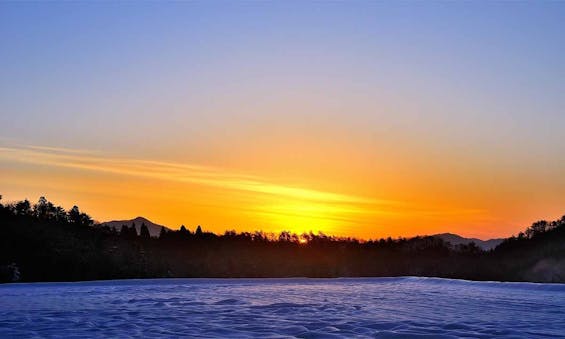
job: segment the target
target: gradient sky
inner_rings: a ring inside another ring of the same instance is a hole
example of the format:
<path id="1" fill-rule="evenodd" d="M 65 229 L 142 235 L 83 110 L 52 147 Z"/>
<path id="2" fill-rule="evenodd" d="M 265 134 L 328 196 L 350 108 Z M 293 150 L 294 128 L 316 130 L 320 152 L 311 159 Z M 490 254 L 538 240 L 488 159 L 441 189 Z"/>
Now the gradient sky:
<path id="1" fill-rule="evenodd" d="M 0 192 L 6 200 L 47 198 L 68 208 L 76 203 L 97 220 L 124 219 L 140 215 L 171 227 L 202 225 L 205 230 L 322 231 L 329 234 L 369 238 L 450 232 L 483 238 L 513 235 L 538 219 L 553 219 L 565 213 L 565 2 L 233 2 L 26 3 L 0 2 Z"/>

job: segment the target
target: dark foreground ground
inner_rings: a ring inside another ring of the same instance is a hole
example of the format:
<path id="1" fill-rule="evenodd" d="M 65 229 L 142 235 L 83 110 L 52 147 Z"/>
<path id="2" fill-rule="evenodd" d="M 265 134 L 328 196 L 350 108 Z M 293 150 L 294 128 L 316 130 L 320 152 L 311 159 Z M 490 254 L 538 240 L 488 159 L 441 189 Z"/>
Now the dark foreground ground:
<path id="1" fill-rule="evenodd" d="M 162 231 L 158 238 L 153 238 L 142 228 L 140 234 L 132 227 L 125 225 L 119 230 L 94 224 L 90 218 L 76 207 L 67 211 L 42 199 L 32 206 L 26 201 L 0 206 L 0 281 L 71 281 L 140 278 L 192 277 L 342 277 L 424 276 L 476 280 L 555 282 L 565 282 L 565 217 L 555 221 L 535 223 L 517 236 L 507 239 L 493 250 L 486 252 L 473 244 L 454 246 L 434 237 L 418 237 L 407 239 L 385 239 L 363 242 L 352 239 L 336 238 L 323 235 L 306 234 L 300 236 L 308 242 L 301 245 L 298 235 L 283 233 L 275 237 L 261 233 L 243 233 L 227 232 L 222 235 L 203 232 L 198 228 L 194 233 L 184 228 L 178 231 Z"/>

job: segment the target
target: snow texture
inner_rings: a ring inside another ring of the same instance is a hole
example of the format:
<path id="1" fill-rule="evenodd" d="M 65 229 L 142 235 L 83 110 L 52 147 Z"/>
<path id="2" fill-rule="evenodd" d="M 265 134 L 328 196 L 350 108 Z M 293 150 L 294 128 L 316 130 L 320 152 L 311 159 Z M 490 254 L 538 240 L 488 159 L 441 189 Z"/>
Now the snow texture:
<path id="1" fill-rule="evenodd" d="M 0 337 L 121 337 L 252 337 L 428 337 L 432 338 L 473 337 L 565 337 L 565 284 L 474 282 L 447 279 L 405 277 L 401 278 L 299 279 L 176 279 L 134 280 L 64 283 L 0 284 Z"/>

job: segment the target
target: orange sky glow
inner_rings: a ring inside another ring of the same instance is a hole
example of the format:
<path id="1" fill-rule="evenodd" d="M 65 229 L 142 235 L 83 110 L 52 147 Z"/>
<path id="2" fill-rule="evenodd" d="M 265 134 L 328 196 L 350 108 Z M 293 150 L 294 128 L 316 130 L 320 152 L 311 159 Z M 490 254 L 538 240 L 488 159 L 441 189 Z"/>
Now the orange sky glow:
<path id="1" fill-rule="evenodd" d="M 322 168 L 310 177 L 303 177 L 249 173 L 241 169 L 207 166 L 177 162 L 120 157 L 92 151 L 31 146 L 0 147 L 0 160 L 3 164 L 0 183 L 3 188 L 4 200 L 28 198 L 34 201 L 42 194 L 68 208 L 76 203 L 99 221 L 131 218 L 140 215 L 175 229 L 184 224 L 193 230 L 198 223 L 207 230 L 222 233 L 226 230 L 278 232 L 286 230 L 298 233 L 311 231 L 340 236 L 351 236 L 365 239 L 451 232 L 484 238 L 511 235 L 539 216 L 539 209 L 531 208 L 532 200 L 516 203 L 520 208 L 508 208 L 507 187 L 493 188 L 492 183 L 478 176 L 476 183 L 457 183 L 457 172 L 448 177 L 443 173 L 412 173 L 410 179 L 400 170 L 373 176 L 359 176 L 353 163 L 351 173 L 338 173 L 330 166 Z M 480 191 L 491 191 L 487 199 L 481 199 L 477 185 L 484 185 Z M 545 212 L 551 217 L 557 217 L 550 204 Z M 351 179 L 346 182 L 338 178 L 345 175 Z"/>
<path id="2" fill-rule="evenodd" d="M 0 3 L 0 68 L 0 191 L 4 202 L 27 198 L 34 202 L 41 196 L 67 208 L 76 204 L 98 221 L 130 219 L 140 215 L 176 230 L 183 224 L 193 231 L 198 224 L 209 231 L 317 232 L 368 239 L 450 232 L 479 238 L 508 237 L 540 219 L 552 220 L 565 214 L 565 75 L 564 12 L 560 3 L 416 3 L 371 1 L 347 2 L 189 2 L 162 2 Z"/>

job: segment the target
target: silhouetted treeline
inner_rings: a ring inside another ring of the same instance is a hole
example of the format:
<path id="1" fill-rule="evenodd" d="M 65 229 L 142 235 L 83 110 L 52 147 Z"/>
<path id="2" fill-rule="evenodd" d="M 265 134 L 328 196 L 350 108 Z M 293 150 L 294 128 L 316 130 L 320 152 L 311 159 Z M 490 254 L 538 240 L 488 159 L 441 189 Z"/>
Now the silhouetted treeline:
<path id="1" fill-rule="evenodd" d="M 229 231 L 222 235 L 202 231 L 199 225 L 193 233 L 183 226 L 177 231 L 162 229 L 159 237 L 151 238 L 145 225 L 137 232 L 134 225 L 123 225 L 120 230 L 95 224 L 90 217 L 75 206 L 67 211 L 42 198 L 35 204 L 30 204 L 27 200 L 0 206 L 0 281 L 56 281 L 164 277 L 291 277 L 390 276 L 409 275 L 484 280 L 565 282 L 565 217 L 553 222 L 539 221 L 517 236 L 507 239 L 494 250 L 486 252 L 474 244 L 454 246 L 436 237 L 422 237 L 360 241 L 350 238 L 341 238 L 312 233 L 299 235 L 283 232 L 278 235 Z"/>

